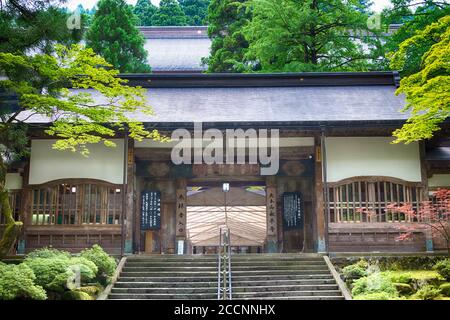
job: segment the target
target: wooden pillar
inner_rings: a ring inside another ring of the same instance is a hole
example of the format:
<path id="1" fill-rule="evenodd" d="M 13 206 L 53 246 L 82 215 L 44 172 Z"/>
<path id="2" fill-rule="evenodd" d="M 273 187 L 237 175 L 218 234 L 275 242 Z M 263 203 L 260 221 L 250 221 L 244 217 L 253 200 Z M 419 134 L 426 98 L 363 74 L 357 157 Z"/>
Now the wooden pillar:
<path id="1" fill-rule="evenodd" d="M 315 139 L 316 152 L 315 163 L 315 180 L 314 184 L 315 204 L 316 230 L 316 239 L 315 244 L 317 252 L 327 252 L 326 243 L 326 234 L 327 230 L 325 230 L 325 217 L 326 219 L 325 210 L 324 185 L 323 178 L 323 166 L 325 165 L 323 162 L 323 148 L 321 138 L 320 136 L 316 136 Z"/>
<path id="2" fill-rule="evenodd" d="M 276 178 L 274 177 L 268 177 L 266 180 L 266 206 L 267 214 L 266 213 L 267 224 L 266 253 L 278 253 L 278 240 L 277 234 L 278 230 L 277 207 L 277 201 Z"/>
<path id="3" fill-rule="evenodd" d="M 176 254 L 183 254 L 187 252 L 186 249 L 187 232 L 186 228 L 187 220 L 187 183 L 185 178 L 177 180 L 176 186 Z"/>
<path id="4" fill-rule="evenodd" d="M 126 204 L 125 213 L 125 242 L 124 253 L 129 254 L 133 253 L 133 224 L 135 221 L 134 211 L 135 201 L 135 190 L 134 186 L 135 182 L 135 170 L 134 147 L 134 140 L 130 139 L 128 141 L 127 170 L 126 198 L 125 202 Z"/>

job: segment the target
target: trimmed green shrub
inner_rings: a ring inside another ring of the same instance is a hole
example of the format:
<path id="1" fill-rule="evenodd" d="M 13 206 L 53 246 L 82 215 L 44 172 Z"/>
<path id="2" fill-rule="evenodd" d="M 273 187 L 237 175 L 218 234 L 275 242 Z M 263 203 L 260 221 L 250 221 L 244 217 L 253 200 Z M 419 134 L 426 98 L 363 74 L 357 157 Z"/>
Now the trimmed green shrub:
<path id="1" fill-rule="evenodd" d="M 389 279 L 389 278 L 385 276 L 380 273 L 375 273 L 368 276 L 361 278 L 357 280 L 353 283 L 352 296 L 363 295 L 367 295 L 367 294 L 383 292 L 391 296 L 397 296 L 398 293 L 393 283 Z"/>
<path id="2" fill-rule="evenodd" d="M 433 300 L 441 295 L 441 291 L 433 286 L 429 285 L 426 285 L 422 287 L 410 298 L 414 299 L 423 300 Z"/>
<path id="3" fill-rule="evenodd" d="M 71 254 L 69 252 L 65 251 L 58 250 L 53 248 L 41 248 L 43 249 L 38 249 L 33 251 L 28 254 L 27 253 L 27 258 L 31 258 L 29 259 L 36 258 L 71 258 Z"/>
<path id="4" fill-rule="evenodd" d="M 109 255 L 98 245 L 94 245 L 92 248 L 83 250 L 79 256 L 93 262 L 97 266 L 98 270 L 97 275 L 97 279 L 100 283 L 104 284 L 108 283 L 109 278 L 112 277 L 115 271 L 117 264 L 114 258 Z"/>
<path id="5" fill-rule="evenodd" d="M 442 294 L 447 297 L 450 297 L 450 283 L 445 283 L 443 284 L 442 284 L 439 288 Z"/>
<path id="6" fill-rule="evenodd" d="M 14 265 L 7 265 L 2 263 L 0 266 L 0 300 L 28 299 L 41 300 L 48 299 L 45 291 L 41 286 L 34 284 L 35 276 L 31 268 L 24 264 Z"/>
<path id="7" fill-rule="evenodd" d="M 359 262 L 345 267 L 342 269 L 342 273 L 343 273 L 346 279 L 358 279 L 367 276 L 367 269 L 368 265 L 366 261 L 364 260 L 360 260 Z"/>
<path id="8" fill-rule="evenodd" d="M 377 293 L 372 293 L 368 294 L 355 296 L 353 299 L 356 300 L 392 300 L 396 299 L 396 296 L 393 296 L 385 292 L 375 292 Z"/>
<path id="9" fill-rule="evenodd" d="M 24 263 L 31 268 L 36 276 L 36 284 L 40 285 L 49 290 L 58 292 L 62 292 L 66 289 L 66 285 L 70 277 L 75 275 L 69 268 L 70 264 L 70 259 L 57 257 L 58 258 L 26 258 Z"/>
<path id="10" fill-rule="evenodd" d="M 446 259 L 446 260 L 439 261 L 439 262 L 435 264 L 434 268 L 446 281 L 450 281 L 450 259 Z"/>
<path id="11" fill-rule="evenodd" d="M 98 268 L 95 264 L 95 263 L 83 257 L 74 257 L 70 259 L 70 267 L 71 265 L 73 271 L 75 271 L 74 267 L 79 267 L 80 272 L 81 276 L 81 282 L 87 282 L 91 280 L 95 279 L 98 272 Z"/>
<path id="12" fill-rule="evenodd" d="M 413 287 L 409 284 L 403 283 L 393 283 L 395 287 L 399 294 L 404 295 L 410 295 L 414 293 L 414 291 Z"/>
<path id="13" fill-rule="evenodd" d="M 76 290 L 72 291 L 68 291 L 63 294 L 63 300 L 93 300 L 93 298 L 88 294 L 84 292 Z"/>

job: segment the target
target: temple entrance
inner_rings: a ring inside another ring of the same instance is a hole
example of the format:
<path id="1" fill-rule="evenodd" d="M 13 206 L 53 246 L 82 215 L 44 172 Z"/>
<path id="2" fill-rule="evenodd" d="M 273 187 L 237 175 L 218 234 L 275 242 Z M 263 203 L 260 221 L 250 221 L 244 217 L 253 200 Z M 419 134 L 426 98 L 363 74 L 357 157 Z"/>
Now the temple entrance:
<path id="1" fill-rule="evenodd" d="M 240 182 L 239 184 L 227 183 L 225 189 L 222 183 L 210 184 L 206 186 L 187 186 L 187 214 L 186 237 L 187 253 L 194 254 L 214 254 L 218 252 L 219 234 L 221 228 L 230 228 L 232 251 L 235 254 L 260 253 L 264 252 L 267 230 L 266 188 L 262 185 L 254 185 Z"/>

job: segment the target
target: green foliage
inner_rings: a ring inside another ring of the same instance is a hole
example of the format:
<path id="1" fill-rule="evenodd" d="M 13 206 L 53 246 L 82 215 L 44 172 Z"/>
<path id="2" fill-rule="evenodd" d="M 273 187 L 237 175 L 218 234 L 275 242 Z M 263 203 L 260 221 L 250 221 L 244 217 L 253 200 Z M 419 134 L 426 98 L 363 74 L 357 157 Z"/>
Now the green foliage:
<path id="1" fill-rule="evenodd" d="M 400 28 L 393 34 L 386 37 L 385 41 L 384 50 L 388 53 L 397 51 L 401 43 L 414 36 L 416 32 L 421 30 L 430 24 L 437 21 L 443 17 L 450 14 L 450 5 L 439 1 L 433 1 L 429 0 L 418 4 L 414 11 L 410 5 L 414 0 L 397 0 L 392 2 L 393 7 L 383 11 L 383 21 L 386 26 L 393 23 L 398 24 L 402 24 Z M 421 45 L 412 47 L 409 50 L 408 58 L 403 65 L 401 72 L 401 76 L 407 76 L 420 71 L 421 67 L 421 59 L 426 52 L 429 51 L 433 42 L 422 42 Z M 389 65 L 388 60 L 384 58 L 382 68 L 388 69 Z"/>
<path id="2" fill-rule="evenodd" d="M 424 300 L 434 300 L 434 299 L 439 297 L 441 293 L 440 290 L 431 285 L 427 285 L 420 288 L 412 297 L 411 295 L 411 299 Z"/>
<path id="3" fill-rule="evenodd" d="M 399 45 L 399 50 L 390 56 L 391 60 L 391 67 L 395 69 L 402 69 L 405 65 L 417 51 L 419 49 L 432 44 L 430 48 L 421 58 L 420 71 L 402 79 L 397 94 L 406 94 L 407 107 L 403 110 L 411 112 L 411 116 L 403 127 L 395 131 L 396 143 L 403 142 L 409 143 L 415 141 L 432 138 L 435 132 L 440 130 L 440 124 L 450 116 L 450 92 L 448 89 L 450 86 L 450 15 L 448 15 L 431 24 L 421 31 L 416 32 L 414 36 L 406 40 Z"/>
<path id="4" fill-rule="evenodd" d="M 368 30 L 367 23 L 368 15 L 358 0 L 351 0 L 344 2 L 340 0 L 309 0 L 300 2 L 296 0 L 254 0 L 250 2 L 254 18 L 244 27 L 244 34 L 249 43 L 249 48 L 245 56 L 247 60 L 260 64 L 262 72 L 352 71 L 368 71 L 374 59 L 378 58 L 376 51 L 381 44 L 377 37 L 371 37 L 367 35 Z M 376 30 L 370 30 L 373 34 Z"/>
<path id="5" fill-rule="evenodd" d="M 93 298 L 97 296 L 103 289 L 103 287 L 99 286 L 84 286 L 86 287 L 81 287 L 75 290 L 77 291 L 86 293 Z"/>
<path id="6" fill-rule="evenodd" d="M 93 298 L 87 293 L 81 291 L 75 290 L 73 291 L 68 291 L 63 294 L 63 300 L 93 300 Z"/>
<path id="7" fill-rule="evenodd" d="M 58 250 L 53 248 L 42 248 L 33 251 L 27 254 L 26 258 L 30 259 L 39 258 L 65 258 L 69 259 L 71 258 L 71 254 L 69 252 L 65 251 Z"/>
<path id="8" fill-rule="evenodd" d="M 445 284 L 441 284 L 439 288 L 442 294 L 447 297 L 450 297 L 450 283 L 443 283 Z"/>
<path id="9" fill-rule="evenodd" d="M 180 5 L 177 0 L 161 0 L 157 11 L 152 17 L 152 25 L 159 26 L 183 26 L 187 25 L 187 18 Z"/>
<path id="10" fill-rule="evenodd" d="M 446 259 L 439 262 L 434 266 L 434 268 L 445 280 L 450 281 L 450 259 Z"/>
<path id="11" fill-rule="evenodd" d="M 208 7 L 210 3 L 210 0 L 178 0 L 179 3 L 186 16 L 187 20 L 187 25 L 194 26 L 200 26 L 207 25 L 206 19 Z"/>
<path id="12" fill-rule="evenodd" d="M 24 264 L 16 265 L 8 265 L 0 263 L 0 300 L 32 299 L 37 300 L 43 300 L 47 299 L 46 293 L 42 286 L 36 285 L 34 281 L 36 277 L 31 268 Z"/>
<path id="13" fill-rule="evenodd" d="M 134 14 L 136 15 L 137 19 L 136 23 L 140 26 L 152 26 L 152 16 L 157 12 L 158 8 L 150 2 L 152 1 L 150 0 L 138 0 L 133 10 Z"/>
<path id="14" fill-rule="evenodd" d="M 43 287 L 47 290 L 58 292 L 63 292 L 67 288 L 67 284 L 70 278 L 74 276 L 74 272 L 70 270 L 70 260 L 66 258 L 57 257 L 55 258 L 26 258 L 24 262 L 27 266 L 31 268 L 36 276 L 35 283 Z"/>
<path id="15" fill-rule="evenodd" d="M 106 284 L 109 278 L 112 277 L 115 271 L 117 264 L 114 258 L 109 255 L 98 245 L 94 245 L 92 248 L 83 250 L 80 255 L 80 257 L 84 258 L 92 262 L 97 266 L 98 270 L 98 279 L 102 284 Z"/>
<path id="16" fill-rule="evenodd" d="M 100 0 L 92 24 L 86 36 L 87 47 L 91 48 L 122 73 L 144 73 L 152 71 L 147 64 L 147 53 L 144 48 L 145 40 L 143 36 L 136 27 L 137 19 L 133 13 L 132 6 L 128 5 L 124 0 Z"/>
<path id="17" fill-rule="evenodd" d="M 393 283 L 395 287 L 399 294 L 404 295 L 410 295 L 415 292 L 414 291 L 413 287 L 409 284 L 405 283 Z"/>
<path id="18" fill-rule="evenodd" d="M 247 5 L 248 0 L 211 0 L 208 10 L 207 20 L 209 24 L 208 29 L 209 37 L 212 39 L 211 52 L 208 58 L 203 59 L 203 63 L 208 64 L 208 72 L 224 72 L 239 73 L 254 68 L 245 62 L 244 56 L 249 44 L 243 33 L 243 28 L 250 20 L 252 15 Z"/>
<path id="19" fill-rule="evenodd" d="M 363 260 L 360 260 L 360 261 L 354 264 L 344 267 L 342 271 L 346 279 L 358 279 L 367 276 L 367 271 L 368 265 L 367 261 Z"/>
<path id="20" fill-rule="evenodd" d="M 42 55 L 26 56 L 7 53 L 0 53 L 0 71 L 7 76 L 9 80 L 0 80 L 0 87 L 17 93 L 21 107 L 18 113 L 11 115 L 5 122 L 12 122 L 21 114 L 37 113 L 43 116 L 53 117 L 63 113 L 65 117 L 60 117 L 54 121 L 46 133 L 59 139 L 54 145 L 54 149 L 63 150 L 79 151 L 85 155 L 89 155 L 88 144 L 102 143 L 110 147 L 116 145 L 109 139 L 115 136 L 116 132 L 128 128 L 129 136 L 134 139 L 140 140 L 146 137 L 159 139 L 157 131 L 149 132 L 145 129 L 142 123 L 129 119 L 126 113 L 141 112 L 148 114 L 152 114 L 151 108 L 146 105 L 145 90 L 139 87 L 126 86 L 127 81 L 117 77 L 119 72 L 113 68 L 102 58 L 94 53 L 92 49 L 85 49 L 77 44 L 69 48 L 62 46 L 56 46 L 56 56 Z M 93 89 L 104 97 L 103 102 L 96 102 L 86 89 Z M 70 83 L 74 90 L 70 91 L 65 87 Z"/>
<path id="21" fill-rule="evenodd" d="M 411 274 L 407 273 L 401 273 L 385 272 L 384 274 L 389 278 L 391 282 L 396 283 L 407 284 L 411 284 L 413 281 Z"/>
<path id="22" fill-rule="evenodd" d="M 385 293 L 393 297 L 398 295 L 397 291 L 393 283 L 389 279 L 389 278 L 385 276 L 380 273 L 374 273 L 370 275 L 359 279 L 353 282 L 352 296 L 364 295 L 374 293 Z"/>
<path id="23" fill-rule="evenodd" d="M 54 250 L 43 249 L 45 250 L 38 250 L 37 253 L 28 255 L 24 261 L 25 264 L 32 269 L 36 276 L 35 283 L 42 286 L 47 290 L 61 293 L 70 288 L 71 284 L 75 279 L 77 273 L 79 272 L 82 284 L 94 279 L 98 272 L 97 266 L 91 261 L 83 257 L 72 257 L 66 253 L 53 249 Z"/>
<path id="24" fill-rule="evenodd" d="M 354 300 L 393 300 L 397 298 L 396 296 L 385 292 L 376 292 L 374 293 L 364 294 L 353 297 Z"/>
<path id="25" fill-rule="evenodd" d="M 85 283 L 96 278 L 96 275 L 99 273 L 98 268 L 95 263 L 84 257 L 74 257 L 70 259 L 70 265 L 75 272 L 76 268 L 80 271 L 81 279 L 81 283 Z"/>
<path id="26" fill-rule="evenodd" d="M 69 30 L 67 27 L 67 20 L 70 14 L 63 9 L 57 7 L 59 1 L 15 1 L 7 0 L 2 2 L 2 7 L 0 11 L 0 52 L 4 52 L 23 53 L 32 48 L 35 52 L 41 50 L 47 53 L 53 52 L 53 46 L 55 42 L 61 43 L 68 45 L 75 43 L 81 40 L 83 33 L 83 25 L 78 29 Z"/>

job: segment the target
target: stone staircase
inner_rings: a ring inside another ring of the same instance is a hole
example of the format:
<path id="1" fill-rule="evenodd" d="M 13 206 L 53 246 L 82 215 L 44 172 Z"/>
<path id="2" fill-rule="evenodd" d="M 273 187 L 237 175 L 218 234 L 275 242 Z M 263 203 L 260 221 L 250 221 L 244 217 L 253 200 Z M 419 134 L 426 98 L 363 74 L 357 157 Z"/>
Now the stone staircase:
<path id="1" fill-rule="evenodd" d="M 344 298 L 322 256 L 311 254 L 263 254 L 261 255 L 232 255 L 232 286 L 234 300 L 284 300 L 288 299 L 303 300 L 343 300 Z M 128 258 L 116 282 L 108 295 L 108 299 L 141 299 L 164 300 L 174 299 L 183 300 L 201 300 L 206 299 L 213 300 L 217 299 L 217 255 L 190 256 L 182 256 L 162 255 L 160 256 L 132 256 Z"/>

